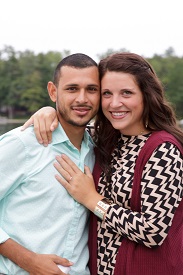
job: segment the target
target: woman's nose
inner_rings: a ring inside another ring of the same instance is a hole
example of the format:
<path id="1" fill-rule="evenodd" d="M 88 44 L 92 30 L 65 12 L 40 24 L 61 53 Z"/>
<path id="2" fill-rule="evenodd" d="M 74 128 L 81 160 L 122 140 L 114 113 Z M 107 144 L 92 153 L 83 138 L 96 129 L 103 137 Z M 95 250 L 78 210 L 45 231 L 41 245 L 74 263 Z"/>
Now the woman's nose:
<path id="1" fill-rule="evenodd" d="M 116 108 L 121 106 L 124 104 L 120 101 L 122 100 L 117 96 L 113 96 L 111 99 L 111 101 L 110 105 L 112 108 Z"/>

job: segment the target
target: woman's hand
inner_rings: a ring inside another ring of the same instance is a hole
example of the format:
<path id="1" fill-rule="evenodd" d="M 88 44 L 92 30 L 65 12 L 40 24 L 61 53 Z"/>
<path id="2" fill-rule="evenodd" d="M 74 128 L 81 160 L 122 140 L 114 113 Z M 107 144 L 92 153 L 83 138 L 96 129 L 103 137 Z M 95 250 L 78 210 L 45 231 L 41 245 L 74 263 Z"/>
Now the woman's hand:
<path id="1" fill-rule="evenodd" d="M 65 155 L 61 155 L 63 156 L 57 156 L 56 158 L 57 162 L 53 164 L 55 165 L 54 166 L 57 170 L 62 176 L 58 175 L 55 176 L 58 181 L 62 184 L 73 198 L 86 207 L 92 211 L 94 211 L 95 207 L 98 204 L 96 203 L 104 197 L 100 195 L 97 191 L 96 191 L 94 182 L 93 177 L 90 171 L 89 167 L 85 166 L 85 174 L 78 168 L 74 162 L 69 159 L 70 158 Z"/>
<path id="2" fill-rule="evenodd" d="M 58 126 L 58 121 L 57 114 L 55 109 L 51 107 L 44 107 L 40 109 L 30 117 L 30 119 L 26 121 L 22 127 L 22 131 L 26 129 L 28 127 L 33 124 L 36 137 L 39 143 L 45 145 L 43 146 L 47 146 L 51 141 L 52 137 L 52 133 Z"/>

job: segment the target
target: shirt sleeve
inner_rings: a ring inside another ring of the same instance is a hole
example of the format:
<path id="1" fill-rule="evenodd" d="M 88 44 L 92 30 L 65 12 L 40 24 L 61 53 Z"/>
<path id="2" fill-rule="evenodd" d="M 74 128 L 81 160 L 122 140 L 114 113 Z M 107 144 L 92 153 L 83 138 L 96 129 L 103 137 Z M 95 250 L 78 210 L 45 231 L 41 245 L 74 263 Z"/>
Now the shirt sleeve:
<path id="1" fill-rule="evenodd" d="M 2 217 L 3 209 L 3 208 L 5 204 L 6 197 L 18 187 L 23 181 L 25 176 L 26 164 L 27 163 L 24 145 L 23 144 L 19 138 L 15 135 L 11 134 L 11 132 L 8 132 L 0 137 L 0 214 Z M 6 241 L 9 237 L 7 233 L 3 230 L 2 225 L 3 221 L 1 216 L 0 227 L 0 243 L 2 243 Z"/>
<path id="2" fill-rule="evenodd" d="M 109 207 L 105 219 L 106 226 L 108 227 L 117 233 L 134 241 L 145 245 L 148 247 L 160 246 L 165 239 L 171 226 L 174 214 L 183 196 L 183 160 L 180 152 L 177 147 L 170 143 L 167 142 L 162 144 L 155 150 L 145 166 L 143 171 L 141 183 L 141 212 L 134 212 L 129 209 L 126 209 L 116 204 Z"/>

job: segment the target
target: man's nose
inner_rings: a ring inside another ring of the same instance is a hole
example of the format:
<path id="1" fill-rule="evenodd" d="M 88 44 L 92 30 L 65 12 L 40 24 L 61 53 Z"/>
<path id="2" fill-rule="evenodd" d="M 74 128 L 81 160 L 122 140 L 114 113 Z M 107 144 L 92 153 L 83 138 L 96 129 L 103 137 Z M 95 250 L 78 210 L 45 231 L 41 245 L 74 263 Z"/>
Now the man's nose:
<path id="1" fill-rule="evenodd" d="M 78 102 L 83 103 L 88 101 L 87 97 L 87 93 L 86 93 L 85 89 L 81 89 L 78 94 L 76 100 Z"/>

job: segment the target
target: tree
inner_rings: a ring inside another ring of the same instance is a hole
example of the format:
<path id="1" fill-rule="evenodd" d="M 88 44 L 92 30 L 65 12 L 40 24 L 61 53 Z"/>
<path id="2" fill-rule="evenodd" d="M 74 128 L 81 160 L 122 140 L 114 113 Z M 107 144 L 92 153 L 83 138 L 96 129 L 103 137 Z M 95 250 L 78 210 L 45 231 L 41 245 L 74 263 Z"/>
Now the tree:
<path id="1" fill-rule="evenodd" d="M 0 110 L 7 108 L 9 115 L 9 117 L 14 116 L 14 111 L 24 111 L 24 115 L 29 115 L 34 112 L 40 107 L 53 104 L 49 98 L 47 91 L 47 82 L 52 79 L 54 70 L 59 61 L 66 56 L 70 54 L 70 52 L 65 50 L 63 53 L 50 51 L 46 54 L 40 53 L 36 55 L 31 51 L 17 52 L 10 46 L 5 46 L 0 52 Z M 161 55 L 154 54 L 153 58 L 147 58 L 154 68 L 158 76 L 162 82 L 165 88 L 165 95 L 175 108 L 176 113 L 179 118 L 183 118 L 183 79 L 182 75 L 183 69 L 183 57 L 177 57 L 172 47 L 170 47 Z M 118 50 L 108 49 L 105 53 L 96 55 L 101 59 L 115 52 L 129 52 L 124 47 Z"/>
<path id="2" fill-rule="evenodd" d="M 97 56 L 99 59 L 100 60 L 114 53 L 121 52 L 130 52 L 126 49 L 124 48 L 118 49 L 120 50 L 115 50 L 111 48 L 109 48 L 105 53 L 101 54 L 97 54 Z"/>

